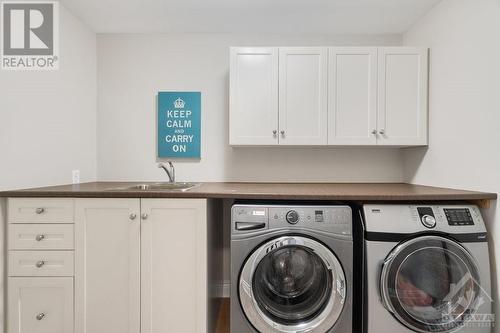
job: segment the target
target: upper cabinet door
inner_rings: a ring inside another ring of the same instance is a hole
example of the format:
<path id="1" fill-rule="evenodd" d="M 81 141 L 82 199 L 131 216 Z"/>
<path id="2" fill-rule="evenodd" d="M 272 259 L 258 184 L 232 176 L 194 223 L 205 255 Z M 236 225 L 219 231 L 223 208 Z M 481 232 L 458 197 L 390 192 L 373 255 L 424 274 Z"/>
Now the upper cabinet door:
<path id="1" fill-rule="evenodd" d="M 379 145 L 395 145 L 399 146 L 412 145 L 427 145 L 427 103 L 428 63 L 428 49 L 421 48 L 395 47 L 393 48 L 380 48 L 378 56 L 379 66 L 379 110 L 378 115 Z"/>
<path id="2" fill-rule="evenodd" d="M 278 48 L 230 48 L 230 145 L 269 145 L 278 144 Z"/>
<path id="3" fill-rule="evenodd" d="M 327 48 L 320 48 L 307 47 L 303 48 L 279 48 L 279 102 L 280 144 L 289 145 L 327 145 Z"/>
<path id="4" fill-rule="evenodd" d="M 328 144 L 333 145 L 377 145 L 377 48 L 350 48 L 330 48 L 329 52 L 328 119 Z"/>

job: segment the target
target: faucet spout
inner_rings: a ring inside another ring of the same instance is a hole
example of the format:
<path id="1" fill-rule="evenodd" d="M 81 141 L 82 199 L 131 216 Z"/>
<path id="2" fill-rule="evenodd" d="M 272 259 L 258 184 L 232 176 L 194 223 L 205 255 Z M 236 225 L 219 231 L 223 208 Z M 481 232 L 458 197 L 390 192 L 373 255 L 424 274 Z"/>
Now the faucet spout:
<path id="1" fill-rule="evenodd" d="M 158 163 L 158 168 L 162 168 L 166 173 L 169 179 L 170 184 L 171 183 L 175 183 L 175 168 L 172 162 L 170 161 L 167 162 L 169 167 L 167 168 L 164 163 Z"/>

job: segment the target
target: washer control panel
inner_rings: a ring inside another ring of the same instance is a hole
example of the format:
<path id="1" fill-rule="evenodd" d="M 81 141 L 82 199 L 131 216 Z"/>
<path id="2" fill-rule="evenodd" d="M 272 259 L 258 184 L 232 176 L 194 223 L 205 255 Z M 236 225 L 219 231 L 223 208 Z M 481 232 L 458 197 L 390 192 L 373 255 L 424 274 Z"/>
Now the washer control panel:
<path id="1" fill-rule="evenodd" d="M 232 207 L 232 217 L 233 233 L 252 232 L 258 231 L 263 229 L 267 230 L 274 229 L 292 229 L 296 228 L 317 230 L 350 237 L 352 233 L 352 209 L 348 206 L 287 206 L 271 205 L 267 206 L 253 205 L 241 205 L 237 204 Z"/>

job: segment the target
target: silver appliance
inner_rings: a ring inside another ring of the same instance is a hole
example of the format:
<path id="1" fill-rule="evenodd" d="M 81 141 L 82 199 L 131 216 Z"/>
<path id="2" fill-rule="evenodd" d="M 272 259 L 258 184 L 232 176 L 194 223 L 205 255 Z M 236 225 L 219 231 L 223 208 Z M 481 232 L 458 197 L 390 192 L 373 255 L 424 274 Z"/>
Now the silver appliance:
<path id="1" fill-rule="evenodd" d="M 386 205 L 372 204 L 363 206 L 365 226 L 365 316 L 364 331 L 369 333 L 442 332 L 477 333 L 490 333 L 492 321 L 490 287 L 490 268 L 486 229 L 478 207 L 471 205 Z"/>
<path id="2" fill-rule="evenodd" d="M 352 333 L 352 277 L 353 263 L 352 212 L 349 206 L 306 206 L 234 204 L 232 208 L 231 217 L 231 299 L 230 332 L 235 333 L 259 332 L 264 333 L 284 332 Z"/>

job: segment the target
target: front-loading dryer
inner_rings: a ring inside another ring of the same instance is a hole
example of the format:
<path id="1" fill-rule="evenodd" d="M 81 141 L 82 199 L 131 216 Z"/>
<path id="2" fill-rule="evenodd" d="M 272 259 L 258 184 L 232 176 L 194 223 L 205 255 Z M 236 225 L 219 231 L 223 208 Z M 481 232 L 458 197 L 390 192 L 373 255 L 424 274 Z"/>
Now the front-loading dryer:
<path id="1" fill-rule="evenodd" d="M 490 333 L 493 325 L 492 302 L 490 290 L 490 268 L 486 229 L 478 207 L 471 205 L 374 205 L 364 205 L 365 235 L 365 318 L 364 329 L 366 333 L 445 332 L 472 333 Z"/>
<path id="2" fill-rule="evenodd" d="M 349 206 L 270 205 L 234 204 L 232 208 L 231 237 L 231 300 L 230 329 L 231 333 L 248 333 L 252 332 L 271 333 L 286 332 L 290 333 L 306 332 L 323 333 L 327 332 L 352 333 L 352 279 L 353 261 L 352 212 Z"/>

